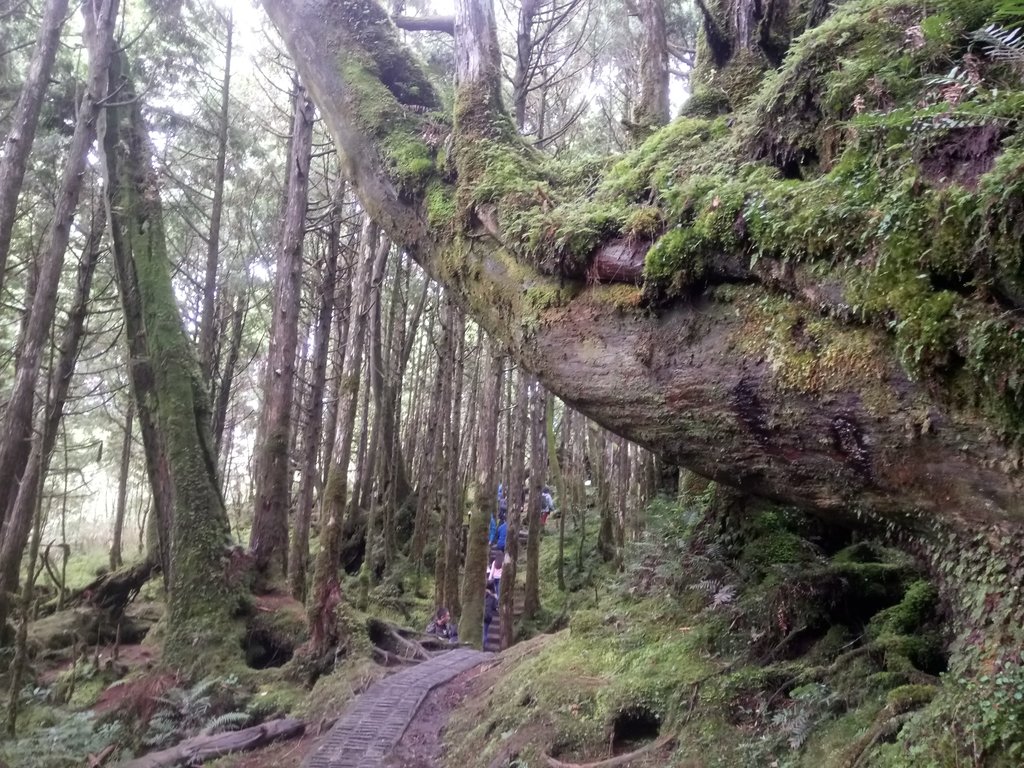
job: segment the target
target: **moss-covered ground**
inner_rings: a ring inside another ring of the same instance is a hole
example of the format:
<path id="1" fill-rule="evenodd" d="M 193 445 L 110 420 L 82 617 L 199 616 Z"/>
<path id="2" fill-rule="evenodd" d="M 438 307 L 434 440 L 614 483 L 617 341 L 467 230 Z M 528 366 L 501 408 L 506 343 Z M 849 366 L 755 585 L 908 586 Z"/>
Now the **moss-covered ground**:
<path id="1" fill-rule="evenodd" d="M 546 766 L 545 754 L 567 762 L 588 762 L 621 753 L 668 735 L 674 741 L 632 764 L 654 766 L 914 766 L 1003 765 L 1021 739 L 1012 726 L 1020 712 L 1020 665 L 1002 665 L 981 681 L 960 677 L 950 656 L 954 632 L 925 563 L 868 531 L 839 533 L 793 510 L 746 502 L 741 514 L 732 514 L 737 498 L 713 485 L 699 498 L 653 504 L 644 536 L 628 545 L 622 571 L 600 562 L 591 542 L 584 542 L 581 570 L 577 537 L 570 522 L 566 554 L 566 593 L 556 589 L 557 531 L 552 523 L 542 545 L 543 599 L 552 634 L 539 635 L 507 651 L 503 663 L 482 678 L 473 696 L 454 714 L 446 736 L 448 766 Z"/>

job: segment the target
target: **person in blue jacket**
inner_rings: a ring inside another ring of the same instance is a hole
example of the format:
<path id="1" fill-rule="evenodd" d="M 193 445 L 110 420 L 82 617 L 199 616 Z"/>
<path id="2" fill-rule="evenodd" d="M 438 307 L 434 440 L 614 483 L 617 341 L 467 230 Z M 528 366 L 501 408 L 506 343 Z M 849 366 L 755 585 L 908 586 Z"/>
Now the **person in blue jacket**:
<path id="1" fill-rule="evenodd" d="M 506 516 L 505 512 L 500 512 L 497 522 L 492 518 L 490 523 L 489 536 L 489 542 L 492 547 L 504 551 L 506 544 L 507 527 Z"/>
<path id="2" fill-rule="evenodd" d="M 498 484 L 497 500 L 499 516 L 503 516 L 507 514 L 507 499 L 503 485 L 504 484 Z"/>

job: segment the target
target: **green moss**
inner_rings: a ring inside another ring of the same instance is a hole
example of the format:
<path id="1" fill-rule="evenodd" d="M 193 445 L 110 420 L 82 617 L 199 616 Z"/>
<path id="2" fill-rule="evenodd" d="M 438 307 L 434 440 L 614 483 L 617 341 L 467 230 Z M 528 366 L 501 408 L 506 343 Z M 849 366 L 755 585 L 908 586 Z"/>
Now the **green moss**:
<path id="1" fill-rule="evenodd" d="M 904 636 L 914 632 L 926 623 L 934 611 L 938 597 L 935 587 L 927 581 L 919 580 L 909 586 L 901 602 L 880 612 L 870 621 L 869 632 L 873 637 Z"/>
<path id="2" fill-rule="evenodd" d="M 707 265 L 702 252 L 702 241 L 692 228 L 686 227 L 669 230 L 654 244 L 645 257 L 644 276 L 646 281 L 671 281 L 671 288 L 675 294 L 687 287 L 696 284 L 705 276 Z"/>
<path id="3" fill-rule="evenodd" d="M 900 714 L 920 708 L 929 703 L 935 696 L 938 690 L 936 686 L 923 684 L 902 685 L 890 691 L 886 697 L 886 709 L 895 714 Z"/>
<path id="4" fill-rule="evenodd" d="M 430 226 L 437 229 L 448 230 L 454 228 L 457 212 L 457 207 L 453 189 L 439 182 L 435 182 L 428 187 L 426 194 L 426 205 L 427 219 Z"/>

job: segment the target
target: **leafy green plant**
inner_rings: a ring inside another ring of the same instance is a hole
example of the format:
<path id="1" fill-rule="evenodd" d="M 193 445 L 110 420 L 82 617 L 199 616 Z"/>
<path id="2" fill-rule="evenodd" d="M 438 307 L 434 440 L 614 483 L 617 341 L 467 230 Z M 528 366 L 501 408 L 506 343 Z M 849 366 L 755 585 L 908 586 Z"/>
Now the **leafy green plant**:
<path id="1" fill-rule="evenodd" d="M 114 722 L 97 725 L 91 712 L 84 712 L 68 715 L 54 726 L 35 730 L 26 736 L 3 743 L 0 747 L 0 763 L 21 768 L 71 768 L 86 765 L 89 755 L 98 753 L 113 743 L 117 742 L 122 734 L 122 724 Z"/>
<path id="2" fill-rule="evenodd" d="M 997 752 L 1017 761 L 1024 760 L 1024 664 L 1019 659 L 1000 662 L 991 674 L 970 678 L 961 677 L 957 682 L 962 689 L 964 698 L 975 711 L 973 718 L 965 718 L 971 735 L 987 753 Z"/>
<path id="3" fill-rule="evenodd" d="M 151 747 L 157 747 L 176 742 L 195 735 L 205 735 L 236 729 L 248 723 L 251 715 L 238 711 L 225 711 L 230 704 L 218 700 L 218 696 L 232 681 L 223 681 L 217 678 L 205 678 L 189 688 L 173 687 L 157 699 L 160 707 L 150 721 L 147 733 L 143 739 L 144 744 Z"/>

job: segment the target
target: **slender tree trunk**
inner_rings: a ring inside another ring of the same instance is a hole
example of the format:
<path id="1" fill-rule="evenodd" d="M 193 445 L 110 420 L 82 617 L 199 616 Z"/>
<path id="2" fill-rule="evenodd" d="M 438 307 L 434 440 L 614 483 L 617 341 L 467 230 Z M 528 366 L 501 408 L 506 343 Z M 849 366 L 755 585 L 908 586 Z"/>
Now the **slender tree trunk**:
<path id="1" fill-rule="evenodd" d="M 528 497 L 526 506 L 528 517 L 528 531 L 524 607 L 524 619 L 530 620 L 535 617 L 540 608 L 539 577 L 539 563 L 540 541 L 542 531 L 540 502 L 547 461 L 547 453 L 545 447 L 545 392 L 534 379 L 531 388 L 529 436 L 530 452 L 530 475 L 528 484 Z"/>
<path id="2" fill-rule="evenodd" d="M 358 278 L 358 269 L 346 261 L 344 272 L 339 265 L 336 294 L 334 298 L 335 345 L 332 349 L 332 374 L 330 378 L 330 387 L 326 401 L 323 437 L 322 475 L 321 486 L 326 486 L 330 469 L 333 465 L 333 458 L 332 454 L 337 435 L 337 426 L 339 409 L 342 397 L 341 388 L 344 378 L 344 363 L 354 311 L 352 285 Z M 334 247 L 340 249 L 340 244 L 335 240 Z"/>
<path id="3" fill-rule="evenodd" d="M 529 93 L 530 77 L 533 60 L 533 20 L 538 8 L 538 0 L 522 0 L 519 11 L 516 38 L 516 64 L 512 77 L 512 102 L 516 126 L 520 133 L 524 132 L 525 125 L 527 101 Z"/>
<path id="4" fill-rule="evenodd" d="M 339 394 L 338 417 L 340 427 L 334 446 L 333 457 L 322 500 L 320 548 L 316 559 L 309 610 L 311 631 L 310 654 L 314 659 L 323 659 L 341 640 L 335 611 L 342 598 L 340 581 L 338 572 L 343 541 L 343 528 L 348 488 L 348 475 L 355 425 L 372 269 L 375 255 L 391 247 L 389 242 L 380 240 L 378 227 L 367 216 L 363 227 L 358 264 L 352 293 L 350 331 L 346 346 Z"/>
<path id="5" fill-rule="evenodd" d="M 450 444 L 454 378 L 452 368 L 455 356 L 453 319 L 446 309 L 447 303 L 443 297 L 438 307 L 440 323 L 440 340 L 437 357 L 437 377 L 440 384 L 436 425 L 430 437 L 437 443 L 436 461 L 424 469 L 430 476 L 432 490 L 430 515 L 427 519 L 432 530 L 437 530 L 437 535 L 434 556 L 434 569 L 435 605 L 445 605 L 446 596 L 445 591 L 447 583 L 445 576 L 446 560 L 446 538 L 449 514 L 447 493 L 450 462 L 452 457 Z M 438 514 L 436 520 L 432 513 L 436 510 Z"/>
<path id="6" fill-rule="evenodd" d="M 48 385 L 48 401 L 44 410 L 40 434 L 33 440 L 25 472 L 4 525 L 4 532 L 0 554 L 0 628 L 6 619 L 8 611 L 7 598 L 17 587 L 23 553 L 28 542 L 36 509 L 41 479 L 46 476 L 81 347 L 95 269 L 99 258 L 103 229 L 101 215 L 94 215 L 86 247 L 78 267 L 75 294 L 60 341 L 56 364 L 51 370 Z"/>
<path id="7" fill-rule="evenodd" d="M 110 566 L 112 572 L 123 566 L 122 547 L 122 539 L 126 512 L 128 479 L 130 464 L 132 440 L 133 410 L 130 403 L 126 413 L 121 452 L 118 481 L 118 490 L 116 504 L 113 536 L 110 553 Z"/>
<path id="8" fill-rule="evenodd" d="M 590 421 L 588 430 L 592 476 L 600 522 L 597 541 L 597 549 L 602 560 L 609 563 L 615 556 L 614 514 L 610 502 L 610 480 L 607 437 L 605 430 Z"/>
<path id="9" fill-rule="evenodd" d="M 213 384 L 216 352 L 216 293 L 220 246 L 220 232 L 224 201 L 225 172 L 228 141 L 230 88 L 233 38 L 233 19 L 230 11 L 224 19 L 226 33 L 224 71 L 221 87 L 221 99 L 217 127 L 217 150 L 214 176 L 213 195 L 208 236 L 202 312 L 200 322 L 199 337 L 200 361 L 204 377 L 209 386 Z"/>
<path id="10" fill-rule="evenodd" d="M 288 510 L 291 481 L 289 451 L 291 434 L 296 351 L 301 300 L 301 280 L 303 245 L 308 198 L 309 171 L 312 148 L 313 107 L 303 87 L 296 83 L 288 187 L 275 285 L 274 309 L 265 380 L 262 422 L 264 427 L 263 442 L 258 447 L 255 507 L 250 546 L 257 570 L 272 581 L 287 575 L 288 533 Z"/>
<path id="11" fill-rule="evenodd" d="M 447 446 L 448 452 L 446 502 L 444 510 L 444 546 L 438 553 L 444 560 L 444 604 L 448 606 L 453 615 L 461 615 L 459 588 L 460 584 L 461 546 L 465 504 L 460 461 L 462 436 L 461 411 L 464 367 L 463 360 L 465 325 L 463 313 L 451 300 L 447 298 L 444 311 L 448 314 L 451 340 L 450 363 L 449 371 L 452 390 Z"/>
<path id="12" fill-rule="evenodd" d="M 104 0 L 96 6 L 95 22 L 101 41 L 91 49 L 87 87 L 79 106 L 78 116 L 56 200 L 56 205 L 41 257 L 37 282 L 24 331 L 17 345 L 14 380 L 0 431 L 0 489 L 13 490 L 24 470 L 30 450 L 34 395 L 50 330 L 56 310 L 59 284 L 72 225 L 86 171 L 86 158 L 96 136 L 96 119 L 107 92 L 107 76 L 113 45 L 112 33 L 118 5 L 117 0 Z M 92 14 L 90 5 L 84 15 Z"/>
<path id="13" fill-rule="evenodd" d="M 241 292 L 235 299 L 235 305 L 231 315 L 231 335 L 223 370 L 217 390 L 212 427 L 213 436 L 218 457 L 221 455 L 224 431 L 232 389 L 235 370 L 240 352 L 248 298 Z"/>
<path id="14" fill-rule="evenodd" d="M 503 563 L 501 586 L 499 599 L 501 616 L 502 648 L 510 647 L 515 637 L 514 614 L 520 529 L 526 500 L 524 493 L 525 479 L 525 452 L 530 419 L 529 406 L 529 390 L 527 374 L 520 369 L 517 382 L 518 392 L 512 417 L 513 425 L 510 477 L 506 493 L 508 504 L 506 547 Z"/>
<path id="15" fill-rule="evenodd" d="M 556 488 L 556 504 L 560 507 L 558 519 L 559 523 L 558 557 L 557 564 L 557 586 L 560 591 L 565 592 L 566 588 L 564 569 L 565 537 L 565 521 L 570 509 L 567 496 L 565 479 L 559 457 L 559 451 L 556 445 L 554 426 L 554 398 L 549 392 L 547 395 L 545 432 L 547 444 L 549 477 L 554 481 Z M 566 438 L 569 428 L 571 409 L 564 407 L 562 411 L 561 440 L 562 455 L 565 456 Z"/>
<path id="16" fill-rule="evenodd" d="M 9 131 L 0 156 L 0 294 L 5 283 L 6 267 L 14 225 L 17 217 L 17 205 L 37 127 L 39 115 L 59 44 L 61 30 L 68 12 L 68 0 L 47 0 L 34 53 L 18 103 L 13 114 Z M 103 95 L 96 93 L 95 98 L 100 99 Z"/>
<path id="17" fill-rule="evenodd" d="M 630 445 L 624 438 L 616 437 L 616 455 L 617 463 L 616 477 L 617 493 L 617 513 L 615 517 L 615 539 L 616 549 L 615 562 L 617 568 L 621 568 L 629 508 L 631 470 L 630 455 Z"/>
<path id="18" fill-rule="evenodd" d="M 411 547 L 410 556 L 417 568 L 417 575 L 422 566 L 427 539 L 430 516 L 436 503 L 437 489 L 437 480 L 440 473 L 443 454 L 443 446 L 442 431 L 444 423 L 446 390 L 446 375 L 442 361 L 446 358 L 442 353 L 444 343 L 447 338 L 445 330 L 442 328 L 441 336 L 442 340 L 438 353 L 438 362 L 431 396 L 427 434 L 431 436 L 427 451 L 423 451 L 425 459 L 420 466 L 420 481 L 417 488 L 417 510 Z"/>
<path id="19" fill-rule="evenodd" d="M 240 585 L 226 567 L 231 536 L 217 477 L 206 391 L 195 352 L 184 330 L 171 280 L 158 183 L 152 168 L 150 142 L 124 53 L 119 55 L 110 81 L 119 94 L 118 103 L 109 105 L 99 121 L 106 188 L 108 223 L 126 317 L 142 318 L 145 350 L 151 365 L 158 427 L 166 454 L 174 494 L 167 627 L 163 648 L 164 663 L 186 669 L 209 668 L 239 659 L 241 646 L 241 626 L 233 617 L 238 615 Z"/>
<path id="20" fill-rule="evenodd" d="M 317 459 L 323 421 L 324 390 L 337 276 L 338 257 L 337 236 L 339 210 L 335 206 L 324 262 L 313 354 L 312 379 L 306 403 L 306 418 L 302 438 L 303 467 L 295 513 L 295 522 L 289 561 L 289 584 L 291 593 L 296 600 L 304 600 L 309 556 L 309 541 L 314 489 L 317 481 Z"/>
<path id="21" fill-rule="evenodd" d="M 460 625 L 460 639 L 482 648 L 483 640 L 482 631 L 484 591 L 482 583 L 488 566 L 489 548 L 487 539 L 490 521 L 497 518 L 497 506 L 494 491 L 496 479 L 497 437 L 505 359 L 492 351 L 484 352 L 486 367 L 483 376 L 483 395 L 479 403 L 480 408 L 476 473 L 476 485 L 474 509 L 471 515 L 462 588 L 462 611 Z"/>

